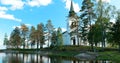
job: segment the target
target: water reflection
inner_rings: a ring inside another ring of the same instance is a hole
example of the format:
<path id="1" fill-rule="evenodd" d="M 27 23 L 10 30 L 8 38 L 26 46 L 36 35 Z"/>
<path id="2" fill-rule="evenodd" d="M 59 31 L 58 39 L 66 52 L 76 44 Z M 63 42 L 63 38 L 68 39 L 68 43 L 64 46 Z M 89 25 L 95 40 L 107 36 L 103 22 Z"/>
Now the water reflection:
<path id="1" fill-rule="evenodd" d="M 6 53 L 8 54 L 4 54 L 6 55 L 2 57 L 2 63 L 113 63 L 110 61 L 94 61 L 96 60 L 92 61 L 88 61 L 78 60 L 74 58 L 69 58 L 59 57 L 55 57 L 49 56 L 51 57 L 46 56 L 42 56 L 39 54 L 17 54 L 13 53 L 15 54 L 11 53 Z"/>

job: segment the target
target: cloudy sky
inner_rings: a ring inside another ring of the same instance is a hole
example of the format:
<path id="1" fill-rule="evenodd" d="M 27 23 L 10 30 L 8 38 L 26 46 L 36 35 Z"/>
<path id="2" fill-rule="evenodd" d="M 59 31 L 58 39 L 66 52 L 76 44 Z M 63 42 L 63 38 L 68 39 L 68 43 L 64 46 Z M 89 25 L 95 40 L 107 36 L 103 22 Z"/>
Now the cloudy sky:
<path id="1" fill-rule="evenodd" d="M 3 43 L 4 34 L 7 33 L 9 35 L 15 26 L 20 26 L 21 23 L 23 23 L 27 25 L 28 27 L 32 26 L 36 26 L 38 24 L 42 22 L 42 23 L 46 24 L 48 19 L 52 20 L 52 24 L 53 24 L 55 28 L 60 27 L 64 29 L 66 28 L 66 22 L 69 10 L 70 5 L 70 1 L 72 0 L 0 0 L 0 48 L 4 48 L 1 46 Z M 82 0 L 73 0 L 74 9 L 77 14 L 80 9 Z M 105 1 L 110 2 L 111 4 L 116 6 L 119 10 L 120 6 L 119 7 L 120 0 L 102 0 Z"/>

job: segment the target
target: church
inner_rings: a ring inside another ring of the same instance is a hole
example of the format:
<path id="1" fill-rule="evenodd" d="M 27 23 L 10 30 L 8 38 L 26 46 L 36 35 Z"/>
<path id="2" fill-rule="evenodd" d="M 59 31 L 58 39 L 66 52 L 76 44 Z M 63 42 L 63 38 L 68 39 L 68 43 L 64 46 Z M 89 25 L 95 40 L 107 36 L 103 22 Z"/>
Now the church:
<path id="1" fill-rule="evenodd" d="M 80 41 L 78 29 L 79 25 L 79 18 L 75 12 L 74 9 L 73 2 L 71 1 L 70 9 L 67 20 L 67 32 L 66 30 L 63 34 L 63 37 L 64 45 L 80 45 Z"/>

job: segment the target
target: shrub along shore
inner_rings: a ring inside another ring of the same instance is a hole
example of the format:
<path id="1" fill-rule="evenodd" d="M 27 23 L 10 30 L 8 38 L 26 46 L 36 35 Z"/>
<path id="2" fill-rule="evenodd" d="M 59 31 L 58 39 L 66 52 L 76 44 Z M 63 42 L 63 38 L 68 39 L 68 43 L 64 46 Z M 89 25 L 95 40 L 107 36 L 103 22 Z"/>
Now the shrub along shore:
<path id="1" fill-rule="evenodd" d="M 91 52 L 91 47 L 89 46 L 63 46 L 62 48 L 56 47 L 52 48 L 48 48 L 36 49 L 11 49 L 1 50 L 1 52 L 10 53 L 19 53 L 34 54 L 38 54 L 50 56 L 55 56 L 70 57 L 74 57 L 79 54 L 81 53 L 90 52 Z M 97 53 L 98 55 L 95 60 L 108 60 L 118 62 L 120 62 L 120 58 L 119 60 L 120 56 L 120 52 L 116 51 L 118 50 L 114 48 L 104 48 L 104 52 L 103 49 L 102 51 L 100 47 L 94 47 L 95 51 L 94 49 L 94 53 Z"/>

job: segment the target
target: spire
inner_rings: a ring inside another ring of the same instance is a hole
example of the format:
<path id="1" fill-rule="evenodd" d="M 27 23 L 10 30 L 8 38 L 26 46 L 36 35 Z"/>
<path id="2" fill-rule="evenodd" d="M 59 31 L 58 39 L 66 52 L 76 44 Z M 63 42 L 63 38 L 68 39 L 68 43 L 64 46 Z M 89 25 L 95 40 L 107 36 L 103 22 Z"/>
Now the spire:
<path id="1" fill-rule="evenodd" d="M 75 13 L 72 0 L 71 0 L 71 4 L 69 13 L 69 17 L 75 16 L 76 13 Z"/>
<path id="2" fill-rule="evenodd" d="M 73 12 L 74 11 L 73 4 L 72 0 L 71 1 L 70 12 Z"/>

